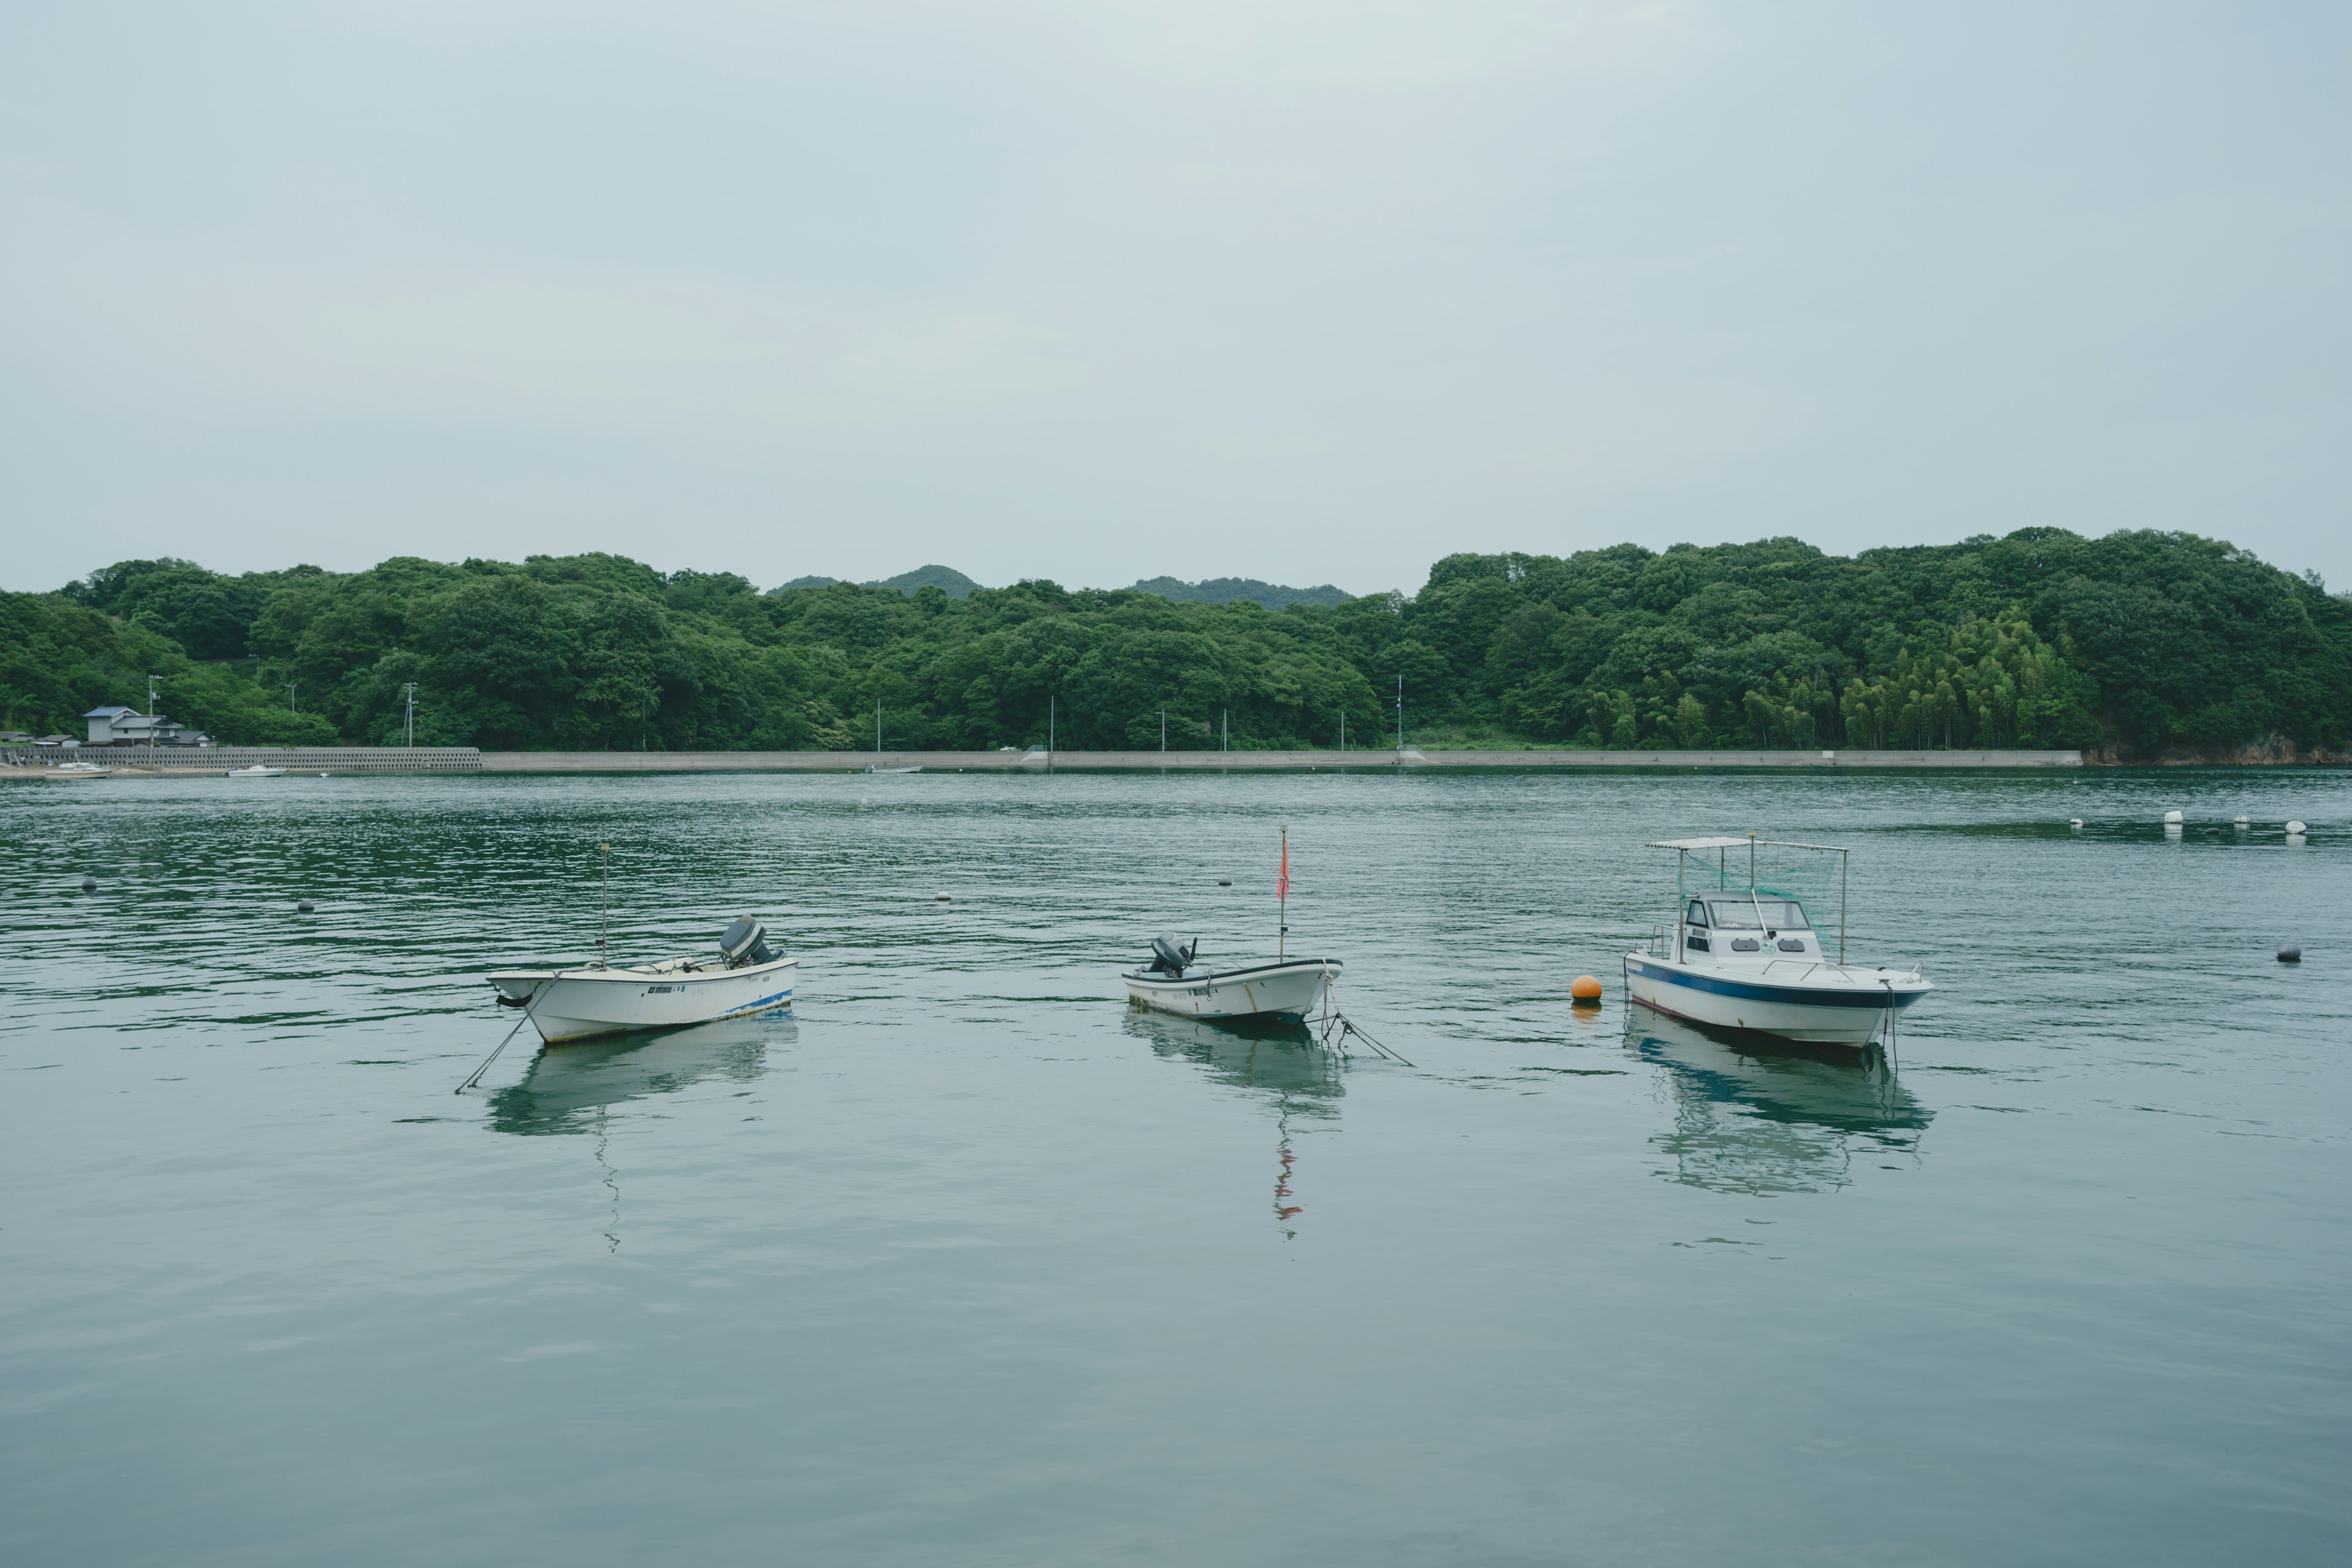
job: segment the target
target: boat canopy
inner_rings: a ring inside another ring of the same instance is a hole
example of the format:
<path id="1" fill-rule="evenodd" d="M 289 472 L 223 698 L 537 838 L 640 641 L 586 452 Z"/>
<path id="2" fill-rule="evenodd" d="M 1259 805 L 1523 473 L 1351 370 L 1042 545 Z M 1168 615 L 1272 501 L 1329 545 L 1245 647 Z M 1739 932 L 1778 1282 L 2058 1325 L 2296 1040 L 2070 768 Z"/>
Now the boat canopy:
<path id="1" fill-rule="evenodd" d="M 1711 869 L 1719 880 L 1717 889 L 1703 890 L 1709 909 L 1725 910 L 1738 906 L 1738 897 L 1721 898 L 1734 890 L 1721 884 L 1728 876 L 1728 850 L 1738 847 L 1748 850 L 1747 901 L 1759 922 L 1774 923 L 1764 915 L 1760 895 L 1770 894 L 1785 911 L 1797 911 L 1797 920 L 1783 920 L 1779 923 L 1811 928 L 1811 921 L 1802 914 L 1802 903 L 1790 891 L 1759 887 L 1756 850 L 1771 847 L 1838 855 L 1838 963 L 1842 966 L 1845 959 L 1846 880 L 1850 849 L 1841 847 L 1762 839 L 1752 833 L 1738 837 L 1724 836 L 1648 842 L 1645 847 L 1677 850 L 1675 924 L 1678 933 L 1689 912 L 1683 901 L 1691 890 L 1685 885 L 1689 854 L 1712 850 L 1718 852 L 1718 866 Z M 1679 960 L 1682 939 L 1677 935 L 1675 952 Z"/>

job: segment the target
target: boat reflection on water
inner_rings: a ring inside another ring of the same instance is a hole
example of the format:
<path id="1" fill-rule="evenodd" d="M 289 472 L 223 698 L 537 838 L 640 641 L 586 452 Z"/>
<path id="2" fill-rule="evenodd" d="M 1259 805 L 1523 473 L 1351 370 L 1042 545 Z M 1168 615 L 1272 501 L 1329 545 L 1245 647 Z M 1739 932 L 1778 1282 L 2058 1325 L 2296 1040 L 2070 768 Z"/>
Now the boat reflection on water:
<path id="1" fill-rule="evenodd" d="M 796 1027 L 789 1019 L 756 1017 L 719 1021 L 674 1031 L 607 1036 L 585 1042 L 542 1047 L 522 1079 L 494 1093 L 488 1103 L 493 1130 L 522 1135 L 595 1133 L 608 1108 L 626 1101 L 669 1093 L 711 1079 L 754 1079 L 764 1072 L 767 1047 L 796 1039 Z"/>
<path id="2" fill-rule="evenodd" d="M 1643 1009 L 1628 1008 L 1627 1048 L 1663 1070 L 1659 1080 L 1673 1104 L 1673 1127 L 1651 1141 L 1674 1160 L 1668 1179 L 1719 1191 L 1755 1194 L 1826 1192 L 1850 1184 L 1856 1160 L 1883 1163 L 1916 1155 L 1932 1114 L 1905 1089 L 1882 1052 L 1805 1045 L 1710 1029 Z"/>
<path id="3" fill-rule="evenodd" d="M 1276 1113 L 1277 1138 L 1272 1208 L 1286 1240 L 1297 1235 L 1292 1223 L 1303 1211 L 1293 1183 L 1299 1156 L 1291 1145 L 1295 1131 L 1304 1123 L 1336 1121 L 1345 1058 L 1317 1044 L 1315 1035 L 1304 1025 L 1254 1019 L 1210 1023 L 1132 1006 L 1126 1018 L 1126 1032 L 1144 1040 L 1160 1058 L 1188 1061 L 1205 1069 L 1212 1080 L 1263 1095 Z"/>

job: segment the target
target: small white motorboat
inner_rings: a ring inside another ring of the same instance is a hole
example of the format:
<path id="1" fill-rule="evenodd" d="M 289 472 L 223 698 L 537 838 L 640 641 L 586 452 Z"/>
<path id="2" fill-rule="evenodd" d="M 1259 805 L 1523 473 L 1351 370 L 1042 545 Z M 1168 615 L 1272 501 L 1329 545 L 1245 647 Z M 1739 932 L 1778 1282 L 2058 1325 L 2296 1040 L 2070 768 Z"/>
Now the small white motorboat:
<path id="1" fill-rule="evenodd" d="M 90 763 L 78 761 L 56 765 L 44 771 L 41 777 L 51 782 L 72 782 L 110 776 L 113 769 Z"/>
<path id="2" fill-rule="evenodd" d="M 549 1045 L 625 1031 L 661 1029 L 787 1010 L 791 1005 L 797 958 L 777 954 L 767 945 L 765 926 L 747 914 L 729 925 L 721 937 L 717 959 L 678 958 L 637 967 L 587 966 L 576 969 L 499 971 L 485 976 L 498 989 L 499 1005 L 521 1009 Z"/>
<path id="3" fill-rule="evenodd" d="M 226 777 L 232 779 L 262 779 L 283 777 L 288 770 L 280 767 L 269 767 L 257 764 L 252 764 L 242 768 L 226 771 Z"/>
<path id="4" fill-rule="evenodd" d="M 1344 968 L 1336 958 L 1286 958 L 1286 900 L 1290 884 L 1287 829 L 1284 827 L 1277 880 L 1277 956 L 1272 960 L 1217 971 L 1195 964 L 1200 938 L 1181 945 L 1173 935 L 1164 934 L 1151 940 L 1152 962 L 1144 968 L 1123 975 L 1131 1002 L 1162 1012 L 1202 1019 L 1297 1022 L 1329 1002 L 1332 983 Z"/>
<path id="5" fill-rule="evenodd" d="M 868 774 L 902 774 L 919 773 L 924 770 L 919 765 L 885 767 L 878 765 L 870 765 L 862 771 Z"/>
<path id="6" fill-rule="evenodd" d="M 1193 963 L 1199 942 L 1181 945 L 1170 934 L 1152 940 L 1153 962 L 1148 967 L 1122 975 L 1132 1002 L 1159 1011 L 1202 1019 L 1264 1019 L 1297 1022 L 1316 1011 L 1344 966 L 1339 960 L 1320 958 L 1276 959 L 1217 971 Z"/>
<path id="7" fill-rule="evenodd" d="M 1657 842 L 1648 846 L 1678 851 L 1676 912 L 1672 925 L 1657 928 L 1645 950 L 1624 955 L 1627 995 L 1648 1007 L 1698 1023 L 1818 1044 L 1866 1046 L 1934 987 L 1916 965 L 1907 971 L 1845 963 L 1843 893 L 1847 848 L 1762 841 L 1752 836 Z M 1801 898 L 1757 885 L 1754 857 L 1760 847 L 1839 855 L 1840 888 L 1834 960 Z M 1706 869 L 1713 886 L 1692 889 L 1685 881 L 1691 856 L 1717 852 L 1718 867 Z M 1734 847 L 1748 851 L 1748 886 L 1732 887 L 1727 852 Z"/>

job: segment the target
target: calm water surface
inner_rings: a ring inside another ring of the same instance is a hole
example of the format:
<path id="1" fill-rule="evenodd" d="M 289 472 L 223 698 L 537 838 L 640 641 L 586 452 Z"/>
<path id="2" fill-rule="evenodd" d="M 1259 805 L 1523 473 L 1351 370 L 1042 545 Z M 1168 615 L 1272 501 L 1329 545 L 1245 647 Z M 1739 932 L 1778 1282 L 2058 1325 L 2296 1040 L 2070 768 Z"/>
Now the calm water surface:
<path id="1" fill-rule="evenodd" d="M 13 1563 L 2315 1563 L 2352 1558 L 2352 984 L 2343 955 L 2352 780 L 2317 773 L 2092 774 L 2076 777 L 982 776 L 129 781 L 0 788 L 0 1558 Z M 1643 839 L 1743 830 L 1853 844 L 1855 956 L 1922 961 L 1942 989 L 1908 1016 L 1898 1065 L 1768 1052 L 1622 1008 L 1617 955 L 1669 909 L 1674 861 Z M 611 843 L 615 956 L 701 951 L 733 913 L 761 913 L 803 957 L 794 1016 L 548 1051 L 520 1039 L 472 1094 L 450 1092 L 508 1029 L 479 973 L 593 952 L 596 843 Z M 1294 945 L 1347 960 L 1341 1005 L 1412 1066 L 1131 1014 L 1114 976 L 1162 929 L 1233 957 L 1271 949 L 1276 835 L 1291 827 Z M 1610 984 L 1597 1015 L 1570 1011 L 1569 981 L 1589 971 Z"/>

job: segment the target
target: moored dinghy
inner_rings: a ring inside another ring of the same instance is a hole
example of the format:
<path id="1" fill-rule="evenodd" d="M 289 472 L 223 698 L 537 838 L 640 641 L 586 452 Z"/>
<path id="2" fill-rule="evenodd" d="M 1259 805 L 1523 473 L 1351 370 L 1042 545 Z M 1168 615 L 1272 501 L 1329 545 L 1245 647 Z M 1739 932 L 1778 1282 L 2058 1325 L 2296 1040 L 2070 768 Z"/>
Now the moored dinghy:
<path id="1" fill-rule="evenodd" d="M 747 915 L 732 922 L 722 934 L 717 960 L 683 957 L 641 966 L 614 968 L 599 965 L 567 970 L 493 972 L 485 977 L 498 989 L 500 1005 L 522 1008 L 548 1045 L 625 1031 L 677 1027 L 790 1008 L 797 959 L 771 950 L 763 924 Z"/>
<path id="2" fill-rule="evenodd" d="M 1322 958 L 1291 960 L 1286 957 L 1286 901 L 1289 886 L 1287 836 L 1285 826 L 1277 882 L 1278 917 L 1277 956 L 1272 961 L 1241 964 L 1221 971 L 1196 964 L 1200 939 L 1187 944 L 1166 933 L 1152 940 L 1153 959 L 1148 966 L 1123 975 L 1131 1002 L 1163 1012 L 1203 1019 L 1299 1021 L 1328 1000 L 1330 985 L 1344 967 L 1339 960 Z"/>
<path id="3" fill-rule="evenodd" d="M 1268 1018 L 1298 1021 L 1315 1011 L 1343 966 L 1339 960 L 1284 958 L 1218 971 L 1194 963 L 1199 941 L 1181 945 L 1172 935 L 1161 935 L 1152 940 L 1153 960 L 1148 967 L 1123 975 L 1131 1001 L 1160 1011 L 1202 1019 Z"/>
<path id="4" fill-rule="evenodd" d="M 1906 971 L 1846 964 L 1843 898 L 1845 847 L 1762 841 L 1750 836 L 1664 841 L 1648 846 L 1678 851 L 1675 920 L 1655 931 L 1645 951 L 1626 954 L 1625 973 L 1629 997 L 1655 1010 L 1705 1024 L 1818 1044 L 1864 1046 L 1933 988 L 1916 965 Z M 1801 898 L 1758 886 L 1755 866 L 1759 847 L 1840 856 L 1840 891 L 1833 960 Z M 1717 853 L 1718 865 L 1706 869 L 1714 886 L 1692 889 L 1685 879 L 1692 854 Z M 1747 850 L 1747 887 L 1735 888 L 1727 853 L 1735 847 Z"/>

